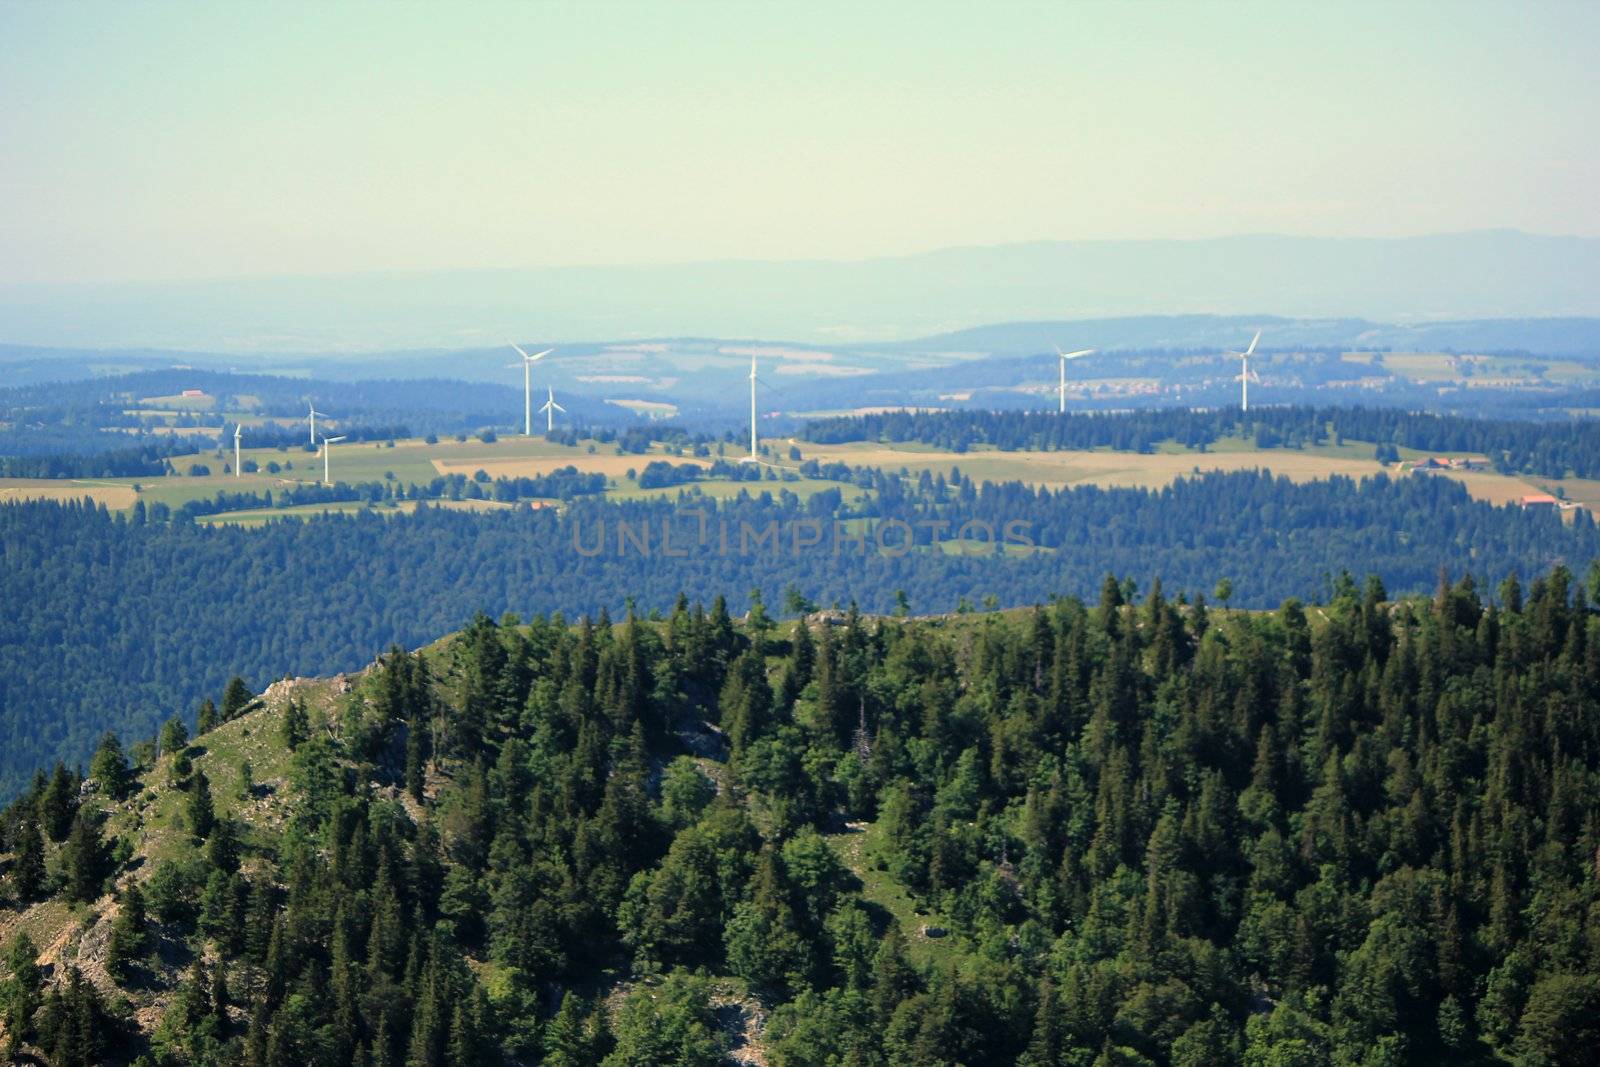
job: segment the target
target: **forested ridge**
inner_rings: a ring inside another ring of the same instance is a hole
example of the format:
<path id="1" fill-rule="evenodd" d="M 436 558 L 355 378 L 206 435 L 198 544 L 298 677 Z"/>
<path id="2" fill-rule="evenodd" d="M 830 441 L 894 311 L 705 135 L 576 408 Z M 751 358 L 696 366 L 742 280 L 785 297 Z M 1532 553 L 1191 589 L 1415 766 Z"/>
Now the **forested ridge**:
<path id="1" fill-rule="evenodd" d="M 777 624 L 757 599 L 744 623 L 680 599 L 663 621 L 476 620 L 452 640 L 417 655 L 392 651 L 348 689 L 293 690 L 264 707 L 235 685 L 192 742 L 174 721 L 154 746 L 103 742 L 86 789 L 60 766 L 1 814 L 9 911 L 52 898 L 75 907 L 76 957 L 13 938 L 0 965 L 0 1030 L 56 1067 L 139 1058 L 140 1064 L 379 1064 L 716 1065 L 737 1037 L 728 1015 L 764 1019 L 753 1038 L 769 1065 L 1183 1064 L 1589 1063 L 1600 1028 L 1600 618 L 1560 568 L 1524 587 L 1440 581 L 1434 596 L 1392 603 L 1379 581 L 1338 580 L 1328 603 L 1256 612 L 1207 608 L 1106 578 L 1096 604 L 1068 597 L 1033 610 L 938 620 L 844 617 L 838 625 Z M 253 787 L 218 793 L 225 755 L 245 738 L 269 738 L 286 760 L 278 818 L 261 818 Z M 182 811 L 165 840 L 157 811 Z"/>
<path id="2" fill-rule="evenodd" d="M 1426 591 L 1440 566 L 1488 579 L 1514 571 L 1534 575 L 1561 561 L 1580 574 L 1600 555 L 1600 533 L 1582 510 L 1574 523 L 1472 501 L 1461 486 L 1445 479 L 1333 480 L 1298 485 L 1263 473 L 1209 474 L 1157 491 L 1079 487 L 1056 491 L 974 482 L 956 472 L 907 481 L 877 471 L 845 471 L 870 498 L 850 505 L 833 489 L 801 501 L 779 482 L 753 483 L 745 499 L 612 502 L 579 497 L 563 511 L 516 509 L 474 515 L 421 506 L 415 515 L 362 514 L 278 523 L 255 529 L 144 521 L 91 506 L 36 503 L 0 505 L 0 796 L 14 795 L 34 767 L 58 758 L 83 761 L 104 729 L 144 734 L 176 711 L 186 715 L 237 671 L 261 686 L 283 674 L 324 674 L 362 667 L 374 648 L 420 646 L 474 610 L 619 614 L 630 597 L 642 613 L 669 608 L 680 589 L 707 600 L 723 590 L 761 587 L 774 610 L 788 609 L 791 587 L 802 601 L 888 613 L 903 596 L 918 613 L 1033 604 L 1056 594 L 1091 595 L 1106 572 L 1128 575 L 1143 588 L 1160 575 L 1171 591 L 1207 592 L 1227 576 L 1237 605 L 1265 607 L 1287 596 L 1325 596 L 1331 578 L 1357 561 L 1397 592 Z M 1045 552 L 996 554 L 983 539 L 946 553 L 927 543 L 956 537 L 970 520 L 987 540 L 1000 540 L 1013 521 Z M 831 534 L 835 519 L 862 533 L 865 552 Z M 621 535 L 623 524 L 654 539 L 648 555 Z M 804 523 L 817 523 L 825 534 L 811 546 L 796 544 Z M 740 543 L 744 527 L 758 533 L 776 527 L 780 540 Z M 673 550 L 662 551 L 662 524 L 673 526 Z M 725 551 L 714 533 L 722 523 L 731 531 Z M 908 531 L 920 542 L 909 552 L 900 548 Z M 700 544 L 702 520 L 713 536 Z"/>

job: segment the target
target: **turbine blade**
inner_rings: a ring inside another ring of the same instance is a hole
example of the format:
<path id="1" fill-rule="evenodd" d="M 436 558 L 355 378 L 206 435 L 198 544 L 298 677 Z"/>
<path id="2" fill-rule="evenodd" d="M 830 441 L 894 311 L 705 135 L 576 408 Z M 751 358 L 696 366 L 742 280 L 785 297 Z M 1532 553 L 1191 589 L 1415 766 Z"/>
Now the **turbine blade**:
<path id="1" fill-rule="evenodd" d="M 518 345 L 516 343 L 508 341 L 508 345 L 517 351 L 522 358 L 526 360 L 530 358 L 527 352 Z"/>
<path id="2" fill-rule="evenodd" d="M 1245 354 L 1249 355 L 1255 352 L 1256 346 L 1259 341 L 1262 331 L 1258 328 Z"/>
<path id="3" fill-rule="evenodd" d="M 1092 347 L 1068 353 L 1060 353 L 1059 349 L 1057 350 L 1063 360 L 1067 360 L 1080 358 L 1098 351 Z"/>

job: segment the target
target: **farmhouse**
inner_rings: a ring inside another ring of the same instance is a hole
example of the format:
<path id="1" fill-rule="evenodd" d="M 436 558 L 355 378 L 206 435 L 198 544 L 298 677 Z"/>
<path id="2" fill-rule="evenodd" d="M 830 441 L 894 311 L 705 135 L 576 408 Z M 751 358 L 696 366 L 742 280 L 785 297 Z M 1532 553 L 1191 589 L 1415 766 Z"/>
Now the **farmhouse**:
<path id="1" fill-rule="evenodd" d="M 1527 494 L 1520 498 L 1520 505 L 1523 510 L 1550 508 L 1548 509 L 1558 509 L 1561 503 L 1556 497 L 1546 494 Z"/>

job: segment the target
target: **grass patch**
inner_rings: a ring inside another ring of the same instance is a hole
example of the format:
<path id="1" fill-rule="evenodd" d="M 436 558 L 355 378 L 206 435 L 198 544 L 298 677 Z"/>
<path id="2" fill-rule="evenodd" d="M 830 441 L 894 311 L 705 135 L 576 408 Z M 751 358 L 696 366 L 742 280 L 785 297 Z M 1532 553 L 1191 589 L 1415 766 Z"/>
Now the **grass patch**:
<path id="1" fill-rule="evenodd" d="M 922 931 L 928 926 L 950 928 L 937 914 L 924 910 L 905 888 L 894 881 L 887 871 L 877 868 L 883 854 L 883 833 L 878 823 L 868 823 L 843 833 L 826 835 L 826 839 L 862 884 L 861 896 L 868 905 L 880 909 L 899 926 L 907 944 L 908 954 L 914 963 L 926 967 L 953 961 L 959 954 L 956 935 L 951 933 L 941 938 L 930 938 Z"/>

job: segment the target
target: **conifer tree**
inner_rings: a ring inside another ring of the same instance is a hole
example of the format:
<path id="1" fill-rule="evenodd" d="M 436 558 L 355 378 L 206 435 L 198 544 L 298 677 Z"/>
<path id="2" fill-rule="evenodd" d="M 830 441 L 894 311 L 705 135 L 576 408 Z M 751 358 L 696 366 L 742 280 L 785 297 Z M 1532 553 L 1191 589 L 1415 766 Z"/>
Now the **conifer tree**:
<path id="1" fill-rule="evenodd" d="M 64 881 L 63 889 L 69 900 L 88 903 L 100 896 L 108 870 L 109 857 L 101 835 L 99 814 L 86 807 L 79 810 L 61 852 L 61 862 Z"/>
<path id="2" fill-rule="evenodd" d="M 189 740 L 188 731 L 181 718 L 174 716 L 164 723 L 161 729 L 158 743 L 160 753 L 164 755 L 179 753 L 186 748 Z"/>
<path id="3" fill-rule="evenodd" d="M 285 747 L 292 751 L 297 750 L 302 743 L 306 741 L 309 733 L 309 719 L 305 705 L 300 700 L 291 698 L 288 703 L 280 723 L 280 738 Z"/>
<path id="4" fill-rule="evenodd" d="M 3 959 L 5 976 L 0 982 L 0 1019 L 6 1034 L 5 1043 L 0 1045 L 0 1056 L 9 1059 L 21 1044 L 32 1038 L 34 1015 L 41 1002 L 43 975 L 37 963 L 38 951 L 26 931 L 16 933 L 6 947 Z"/>
<path id="5" fill-rule="evenodd" d="M 73 824 L 73 820 L 79 805 L 79 787 L 75 776 L 58 760 L 37 803 L 39 823 L 51 841 L 59 842 L 65 839 Z"/>
<path id="6" fill-rule="evenodd" d="M 130 881 L 121 891 L 119 912 L 112 925 L 106 950 L 106 968 L 113 976 L 125 982 L 131 974 L 131 964 L 148 950 L 149 938 L 144 897 L 136 881 Z"/>
<path id="7" fill-rule="evenodd" d="M 37 823 L 25 817 L 17 824 L 13 845 L 15 853 L 8 876 L 12 887 L 19 901 L 25 905 L 38 898 L 43 890 L 46 877 L 43 843 Z"/>
<path id="8" fill-rule="evenodd" d="M 188 799 L 186 805 L 186 817 L 191 834 L 198 842 L 210 836 L 216 824 L 215 810 L 208 777 L 202 771 L 196 771 L 188 789 Z"/>
<path id="9" fill-rule="evenodd" d="M 103 737 L 90 763 L 90 777 L 94 779 L 102 793 L 114 800 L 121 800 L 126 796 L 132 784 L 131 769 L 120 742 L 114 733 L 108 732 Z"/>
<path id="10" fill-rule="evenodd" d="M 250 688 L 241 677 L 234 675 L 226 685 L 219 714 L 219 722 L 230 722 L 237 718 L 253 698 Z"/>

